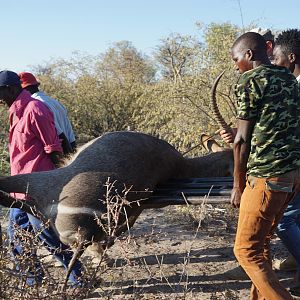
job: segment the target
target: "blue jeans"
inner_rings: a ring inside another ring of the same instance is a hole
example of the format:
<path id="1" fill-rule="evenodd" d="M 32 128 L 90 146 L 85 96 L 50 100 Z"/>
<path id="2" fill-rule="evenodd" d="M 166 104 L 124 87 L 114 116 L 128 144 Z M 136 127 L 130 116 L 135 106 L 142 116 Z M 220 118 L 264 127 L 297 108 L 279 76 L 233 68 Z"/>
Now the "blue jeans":
<path id="1" fill-rule="evenodd" d="M 280 221 L 277 227 L 277 234 L 280 238 L 286 247 L 293 256 L 297 263 L 297 268 L 300 272 L 300 192 L 295 197 L 289 204 L 285 211 L 283 216 Z M 300 280 L 300 276 L 298 279 Z M 298 274 L 299 277 L 299 271 Z"/>
<path id="2" fill-rule="evenodd" d="M 10 210 L 8 226 L 7 231 L 9 240 L 13 247 L 13 254 L 15 257 L 23 253 L 22 241 L 19 237 L 15 237 L 15 231 L 14 229 L 16 225 L 27 231 L 38 234 L 37 236 L 42 243 L 48 250 L 51 253 L 61 262 L 66 270 L 73 255 L 73 253 L 66 244 L 61 243 L 53 229 L 44 227 L 42 222 L 34 216 L 16 208 L 11 208 Z M 80 279 L 81 275 L 81 264 L 78 260 L 74 266 L 71 273 L 69 278 L 69 282 L 74 285 L 80 285 L 81 283 Z M 36 269 L 39 270 L 36 279 L 41 281 L 44 274 L 41 265 L 36 258 Z M 35 253 L 26 253 L 26 255 L 30 255 L 35 256 Z"/>

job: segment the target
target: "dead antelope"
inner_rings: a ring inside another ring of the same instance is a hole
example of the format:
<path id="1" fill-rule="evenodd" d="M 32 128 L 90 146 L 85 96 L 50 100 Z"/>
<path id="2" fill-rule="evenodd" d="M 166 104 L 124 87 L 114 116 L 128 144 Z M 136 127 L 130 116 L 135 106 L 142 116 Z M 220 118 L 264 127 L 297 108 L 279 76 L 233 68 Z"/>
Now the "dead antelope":
<path id="1" fill-rule="evenodd" d="M 144 208 L 142 199 L 147 199 L 159 184 L 166 182 L 169 178 L 204 177 L 222 177 L 232 175 L 233 165 L 233 155 L 231 150 L 224 150 L 211 141 L 217 152 L 202 157 L 186 158 L 167 142 L 146 134 L 126 131 L 127 132 L 111 132 L 93 140 L 82 147 L 64 167 L 55 170 L 4 177 L 0 177 L 0 204 L 9 207 L 15 207 L 20 208 L 29 213 L 36 211 L 43 219 L 48 220 L 63 243 L 73 246 L 78 242 L 79 235 L 82 242 L 82 249 L 93 242 L 101 243 L 108 239 L 107 232 L 99 227 L 99 222 L 107 212 L 106 198 L 108 177 L 113 186 L 110 191 L 113 195 L 121 195 L 123 190 L 127 188 L 126 200 L 130 204 L 125 206 L 118 221 L 118 228 L 114 233 L 115 237 L 133 224 Z M 26 193 L 30 199 L 18 201 L 8 193 Z M 157 207 L 155 202 L 152 207 Z"/>

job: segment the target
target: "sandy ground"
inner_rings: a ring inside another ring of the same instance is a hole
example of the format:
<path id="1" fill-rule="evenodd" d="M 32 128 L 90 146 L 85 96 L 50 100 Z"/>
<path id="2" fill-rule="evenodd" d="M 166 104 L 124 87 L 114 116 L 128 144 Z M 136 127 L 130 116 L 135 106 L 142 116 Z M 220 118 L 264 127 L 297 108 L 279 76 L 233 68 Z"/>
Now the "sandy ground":
<path id="1" fill-rule="evenodd" d="M 174 207 L 152 210 L 145 210 L 131 230 L 129 243 L 125 240 L 120 240 L 110 249 L 108 254 L 111 260 L 110 267 L 102 276 L 103 281 L 100 288 L 88 299 L 199 299 L 203 300 L 214 299 L 249 299 L 250 280 L 227 280 L 223 273 L 237 265 L 232 250 L 235 232 L 235 216 L 229 221 L 225 206 L 220 209 L 211 207 L 208 208 L 202 227 L 198 230 L 192 222 L 178 214 Z M 279 258 L 285 257 L 286 251 L 279 240 L 275 239 L 272 243 L 274 251 L 274 257 Z M 286 287 L 291 283 L 293 273 L 283 272 L 277 273 Z"/>
<path id="2" fill-rule="evenodd" d="M 207 205 L 202 216 L 201 226 L 197 227 L 195 220 L 186 216 L 186 212 L 174 207 L 168 207 L 161 209 L 150 209 L 144 211 L 128 234 L 124 234 L 108 251 L 108 263 L 102 266 L 96 276 L 99 285 L 86 299 L 177 299 L 226 300 L 249 299 L 249 291 L 251 284 L 249 280 L 230 280 L 225 277 L 224 273 L 237 265 L 232 249 L 235 234 L 237 214 L 229 205 L 215 206 Z M 272 243 L 274 257 L 278 259 L 285 257 L 287 253 L 279 239 L 275 238 Z M 279 272 L 278 275 L 284 285 L 288 286 L 291 282 L 294 274 L 290 272 Z M 63 278 L 65 273 L 61 267 L 57 266 L 51 270 L 55 276 Z M 82 259 L 86 266 L 91 264 L 91 258 L 86 254 Z M 78 299 L 73 297 L 69 299 Z"/>

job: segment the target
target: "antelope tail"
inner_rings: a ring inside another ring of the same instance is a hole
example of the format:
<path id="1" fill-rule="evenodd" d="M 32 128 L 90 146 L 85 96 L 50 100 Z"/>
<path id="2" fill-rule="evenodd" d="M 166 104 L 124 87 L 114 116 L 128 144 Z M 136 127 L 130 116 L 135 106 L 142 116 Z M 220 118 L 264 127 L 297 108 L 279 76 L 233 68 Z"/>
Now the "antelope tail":
<path id="1" fill-rule="evenodd" d="M 24 211 L 32 214 L 33 211 L 32 206 L 33 206 L 31 201 L 29 200 L 23 200 L 13 197 L 8 193 L 4 191 L 0 190 L 0 205 L 10 208 L 18 208 L 23 210 Z"/>

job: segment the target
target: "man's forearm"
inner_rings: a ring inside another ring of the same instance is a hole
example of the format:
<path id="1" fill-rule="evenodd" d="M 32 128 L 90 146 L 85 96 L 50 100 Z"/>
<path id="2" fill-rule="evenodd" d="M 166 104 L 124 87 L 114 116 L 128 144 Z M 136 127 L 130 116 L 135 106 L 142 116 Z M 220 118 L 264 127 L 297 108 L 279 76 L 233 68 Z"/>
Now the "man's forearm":
<path id="1" fill-rule="evenodd" d="M 241 192 L 244 190 L 246 183 L 246 179 L 247 165 L 249 157 L 251 145 L 251 141 L 252 133 L 255 122 L 255 120 L 243 120 L 239 119 L 238 122 L 238 128 L 234 142 L 233 148 L 234 156 L 234 187 L 239 188 Z"/>
<path id="2" fill-rule="evenodd" d="M 234 154 L 234 188 L 238 188 L 242 191 L 244 190 L 246 182 L 247 162 L 248 161 L 249 153 L 248 147 L 246 143 L 242 141 L 239 141 L 234 143 L 234 150 L 233 148 Z"/>

